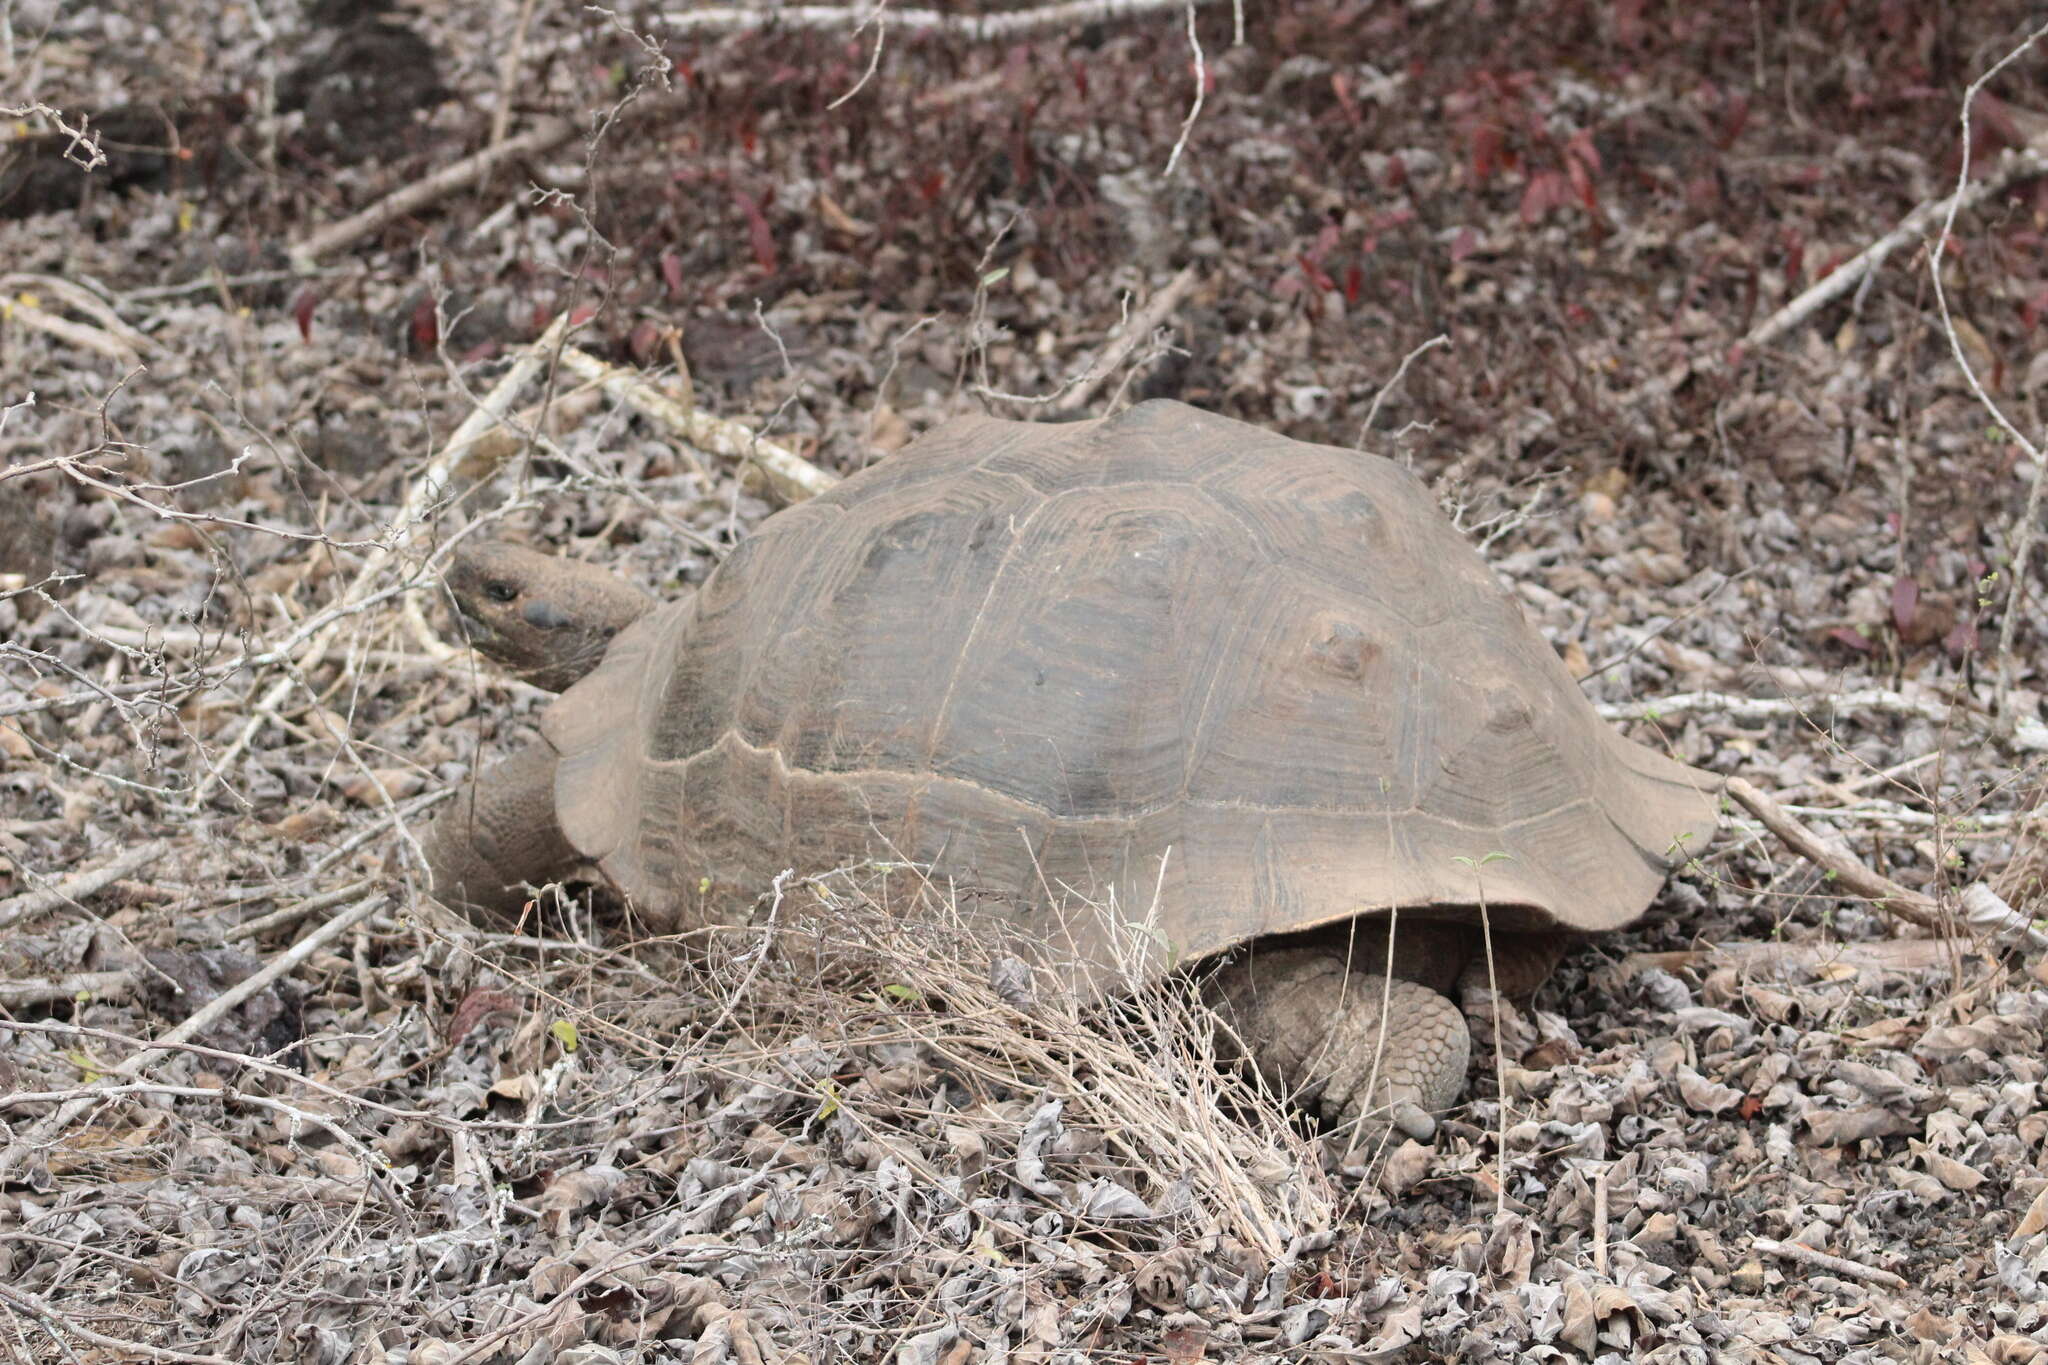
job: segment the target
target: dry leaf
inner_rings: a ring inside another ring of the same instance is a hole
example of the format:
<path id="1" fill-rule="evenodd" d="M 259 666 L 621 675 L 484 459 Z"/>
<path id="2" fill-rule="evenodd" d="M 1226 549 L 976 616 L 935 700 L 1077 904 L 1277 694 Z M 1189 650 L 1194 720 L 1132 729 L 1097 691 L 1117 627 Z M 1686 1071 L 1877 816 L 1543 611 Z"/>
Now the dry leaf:
<path id="1" fill-rule="evenodd" d="M 2048 1185 L 2043 1185 L 2012 1234 L 2015 1241 L 2025 1239 L 2048 1229 Z"/>
<path id="2" fill-rule="evenodd" d="M 1435 1153 L 1432 1147 L 1409 1140 L 1388 1154 L 1379 1175 L 1379 1184 L 1389 1195 L 1397 1198 L 1419 1183 L 1427 1173 Z"/>
<path id="3" fill-rule="evenodd" d="M 1167 1365 L 1193 1365 L 1205 1356 L 1210 1333 L 1207 1324 L 1196 1322 L 1191 1324 L 1171 1328 L 1163 1334 L 1161 1341 Z"/>

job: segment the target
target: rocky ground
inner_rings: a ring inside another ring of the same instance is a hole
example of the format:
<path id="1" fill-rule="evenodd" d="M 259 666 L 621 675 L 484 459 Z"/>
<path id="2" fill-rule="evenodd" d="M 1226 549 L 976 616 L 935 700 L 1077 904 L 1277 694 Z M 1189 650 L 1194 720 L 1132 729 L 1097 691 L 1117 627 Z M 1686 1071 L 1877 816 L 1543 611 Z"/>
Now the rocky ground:
<path id="1" fill-rule="evenodd" d="M 2033 1361 L 2048 1358 L 2048 987 L 2041 942 L 1962 908 L 1973 888 L 2040 922 L 2043 603 L 2013 567 L 2037 469 L 2048 184 L 2018 158 L 2048 123 L 2042 54 L 2025 49 L 1959 120 L 1964 89 L 2028 39 L 2022 4 L 1673 5 L 1309 3 L 1246 10 L 1165 10 L 1078 18 L 1050 30 L 725 31 L 700 14 L 501 5 L 77 6 L 0 5 L 0 105 L 20 107 L 0 164 L 0 1345 L 19 1360 L 578 1361 Z M 418 830 L 469 767 L 530 733 L 540 696 L 458 649 L 432 587 L 451 544 L 481 528 L 562 549 L 670 594 L 697 579 L 810 476 L 852 472 L 956 412 L 1071 419 L 1160 395 L 1407 462 L 1433 485 L 1598 701 L 1637 738 L 1772 793 L 1832 851 L 1936 902 L 1909 924 L 1730 807 L 1722 834 L 1638 928 L 1579 950 L 1529 1011 L 1486 1026 L 1465 1104 L 1429 1146 L 1341 1152 L 1212 1058 L 1184 981 L 1102 1010 L 1010 981 L 989 948 L 878 911 L 861 869 L 786 889 L 777 933 L 644 944 L 599 892 L 512 927 L 468 925 L 419 896 Z M 1936 214 L 1865 273 L 1856 258 L 1963 176 L 1980 188 L 1938 246 Z M 748 426 L 796 458 L 764 473 L 704 417 Z M 514 429 L 450 453 L 491 401 Z M 1827 277 L 1851 286 L 1811 312 L 1781 311 Z M 586 362 L 534 345 L 561 318 Z M 421 185 L 434 191 L 364 224 L 349 218 Z"/>

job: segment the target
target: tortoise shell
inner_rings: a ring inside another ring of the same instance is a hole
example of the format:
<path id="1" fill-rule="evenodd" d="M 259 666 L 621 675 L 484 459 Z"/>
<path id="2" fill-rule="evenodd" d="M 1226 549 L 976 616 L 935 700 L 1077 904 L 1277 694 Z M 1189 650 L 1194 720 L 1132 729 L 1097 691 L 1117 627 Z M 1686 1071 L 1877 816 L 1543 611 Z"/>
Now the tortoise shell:
<path id="1" fill-rule="evenodd" d="M 1173 402 L 1148 402 L 1109 419 L 1056 426 L 963 417 L 817 498 L 769 517 L 688 599 L 654 610 L 618 638 L 600 668 L 553 704 L 543 729 L 560 754 L 555 797 L 563 830 L 659 928 L 730 921 L 785 868 L 812 874 L 869 856 L 919 863 L 1090 979 L 1131 952 L 1117 925 L 1147 925 L 1145 961 L 1159 965 L 1393 906 L 1463 914 L 1483 897 L 1501 925 L 1600 931 L 1637 918 L 1684 847 L 1702 847 L 1714 828 L 1713 779 L 1625 739 L 1599 718 L 1555 653 L 1414 476 L 1385 458 L 1295 441 Z"/>

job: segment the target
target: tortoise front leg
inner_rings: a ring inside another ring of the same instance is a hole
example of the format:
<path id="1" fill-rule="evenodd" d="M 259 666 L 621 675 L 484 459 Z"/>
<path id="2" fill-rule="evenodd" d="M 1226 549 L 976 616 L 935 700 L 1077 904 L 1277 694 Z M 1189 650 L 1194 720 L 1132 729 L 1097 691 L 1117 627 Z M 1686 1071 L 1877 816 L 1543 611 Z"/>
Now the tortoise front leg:
<path id="1" fill-rule="evenodd" d="M 1234 1029 L 1263 1075 L 1334 1128 L 1358 1125 L 1351 1142 L 1387 1125 L 1425 1141 L 1435 1132 L 1435 1115 L 1451 1107 L 1463 1087 L 1472 1042 L 1464 1016 L 1452 1000 L 1416 982 L 1349 970 L 1345 948 L 1336 945 L 1258 952 L 1221 970 L 1211 983 L 1211 1001 Z"/>
<path id="2" fill-rule="evenodd" d="M 554 778 L 558 755 L 544 740 L 538 740 L 484 770 L 435 821 L 423 841 L 435 896 L 452 907 L 516 914 L 527 898 L 520 884 L 540 885 L 560 878 L 575 866 L 579 857 L 562 832 L 555 814 Z"/>

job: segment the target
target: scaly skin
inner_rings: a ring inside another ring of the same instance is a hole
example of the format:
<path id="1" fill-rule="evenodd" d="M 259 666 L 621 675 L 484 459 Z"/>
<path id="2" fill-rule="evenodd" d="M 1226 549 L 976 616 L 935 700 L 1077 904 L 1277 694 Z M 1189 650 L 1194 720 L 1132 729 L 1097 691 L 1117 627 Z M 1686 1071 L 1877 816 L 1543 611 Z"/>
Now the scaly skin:
<path id="1" fill-rule="evenodd" d="M 472 645 L 507 671 L 547 691 L 563 691 L 598 666 L 613 636 L 651 609 L 653 601 L 631 585 L 594 566 L 499 542 L 489 542 L 457 549 L 444 579 Z"/>
<path id="2" fill-rule="evenodd" d="M 1268 1081 L 1301 1106 L 1319 1114 L 1327 1126 L 1349 1127 L 1355 1140 L 1390 1125 L 1421 1141 L 1434 1135 L 1435 1115 L 1450 1107 L 1463 1087 L 1471 1042 L 1464 1016 L 1448 998 L 1416 982 L 1348 969 L 1343 951 L 1325 945 L 1255 953 L 1222 969 L 1211 983 L 1211 1000 Z"/>
<path id="3" fill-rule="evenodd" d="M 580 861 L 557 823 L 554 796 L 555 751 L 543 740 L 539 740 L 485 769 L 438 816 L 422 841 L 435 896 L 447 905 L 500 914 L 515 914 L 527 898 L 523 884 L 538 886 L 566 875 Z"/>
<path id="4" fill-rule="evenodd" d="M 475 648 L 514 674 L 548 690 L 563 691 L 596 667 L 613 637 L 654 605 L 641 591 L 592 566 L 501 543 L 490 542 L 458 549 L 446 576 L 446 584 Z M 520 885 L 553 881 L 574 868 L 579 858 L 561 832 L 555 813 L 554 782 L 556 754 L 543 740 L 483 770 L 434 823 L 423 841 L 435 895 L 448 904 L 499 913 L 515 912 L 525 899 Z"/>

